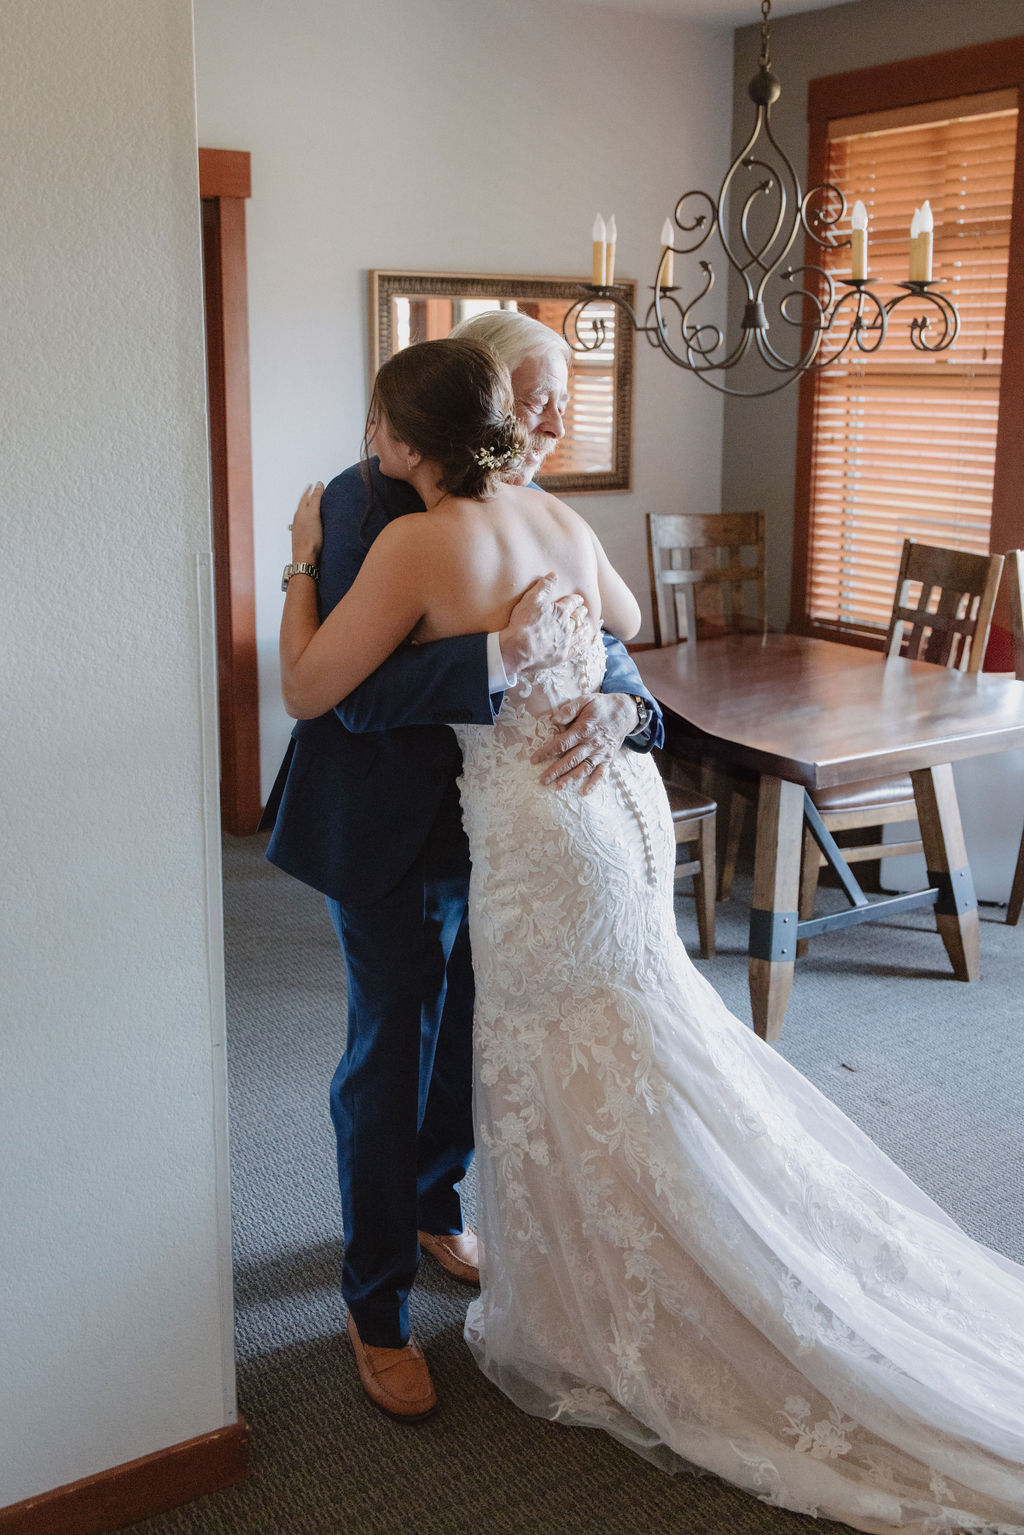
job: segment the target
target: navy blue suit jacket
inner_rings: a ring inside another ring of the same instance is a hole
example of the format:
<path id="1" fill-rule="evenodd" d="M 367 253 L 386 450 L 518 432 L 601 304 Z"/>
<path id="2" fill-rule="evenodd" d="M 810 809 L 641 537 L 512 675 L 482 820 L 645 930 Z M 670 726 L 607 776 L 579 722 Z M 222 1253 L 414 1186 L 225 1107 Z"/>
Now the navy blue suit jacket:
<path id="1" fill-rule="evenodd" d="M 261 825 L 274 827 L 266 856 L 280 868 L 345 905 L 369 904 L 385 895 L 406 872 L 423 845 L 448 786 L 461 769 L 461 754 L 449 723 L 493 723 L 503 695 L 488 695 L 486 634 L 474 634 L 418 645 L 403 645 L 334 710 L 318 718 L 298 722 Z M 319 600 L 321 618 L 333 608 L 354 581 L 370 543 L 392 518 L 422 510 L 422 502 L 408 484 L 382 476 L 375 458 L 369 464 L 369 496 L 362 466 L 351 466 L 325 488 L 321 505 L 324 527 Z M 656 722 L 643 749 L 662 744 L 663 729 L 659 712 L 623 645 L 606 634 L 607 665 L 603 691 L 641 694 L 650 700 Z"/>

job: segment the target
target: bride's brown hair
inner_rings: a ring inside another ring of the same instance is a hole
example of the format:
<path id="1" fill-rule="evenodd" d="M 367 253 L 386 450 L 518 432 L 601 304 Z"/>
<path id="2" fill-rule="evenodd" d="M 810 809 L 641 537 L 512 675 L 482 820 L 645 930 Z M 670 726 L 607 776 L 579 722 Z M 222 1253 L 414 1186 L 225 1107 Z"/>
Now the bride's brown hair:
<path id="1" fill-rule="evenodd" d="M 496 483 L 522 460 L 528 437 L 516 419 L 509 369 L 487 347 L 468 340 L 446 339 L 415 344 L 398 352 L 381 367 L 375 380 L 368 419 L 368 432 L 381 414 L 385 417 L 393 437 L 440 466 L 442 487 L 452 495 L 482 500 L 493 493 Z"/>

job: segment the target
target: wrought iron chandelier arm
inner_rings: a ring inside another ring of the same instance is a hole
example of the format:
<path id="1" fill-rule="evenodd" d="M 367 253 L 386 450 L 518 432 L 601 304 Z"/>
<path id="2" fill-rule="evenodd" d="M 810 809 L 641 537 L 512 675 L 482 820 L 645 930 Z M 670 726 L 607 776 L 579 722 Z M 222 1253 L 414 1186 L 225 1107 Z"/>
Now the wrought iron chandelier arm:
<path id="1" fill-rule="evenodd" d="M 812 365 L 821 345 L 823 330 L 816 328 L 810 341 L 802 354 L 797 359 L 789 359 L 783 356 L 772 346 L 766 331 L 754 332 L 756 348 L 762 360 L 773 372 L 787 374 L 787 381 L 800 373 L 808 370 Z"/>
<path id="2" fill-rule="evenodd" d="M 797 358 L 785 358 L 772 344 L 768 337 L 767 327 L 757 332 L 756 340 L 758 352 L 764 362 L 775 371 L 785 371 L 793 375 L 805 371 L 813 365 L 830 324 L 829 310 L 834 298 L 834 287 L 828 272 L 814 266 L 786 270 L 781 276 L 789 282 L 805 272 L 813 273 L 819 281 L 814 287 L 799 287 L 780 295 L 778 302 L 778 313 L 786 324 L 801 332 L 810 327 L 810 338 Z M 816 313 L 813 322 L 806 321 L 802 308 L 804 302 L 810 303 Z M 819 285 L 824 287 L 825 297 L 819 292 Z"/>
<path id="3" fill-rule="evenodd" d="M 675 297 L 675 293 L 655 285 L 647 316 L 648 339 L 674 362 L 690 371 L 703 374 L 710 370 L 734 366 L 749 348 L 749 332 L 743 332 L 733 352 L 723 359 L 713 360 L 723 341 L 722 329 L 710 322 L 699 324 L 691 321 L 692 313 L 708 294 L 714 283 L 714 273 L 709 263 L 700 262 L 705 281 L 702 291 L 684 305 Z M 670 338 L 670 327 L 662 308 L 667 302 L 678 314 L 678 330 L 683 349 L 679 351 Z"/>
<path id="4" fill-rule="evenodd" d="M 586 316 L 590 335 L 580 332 L 580 322 L 589 306 L 596 302 L 610 302 L 623 313 L 634 331 L 644 333 L 650 327 L 641 324 L 625 294 L 614 286 L 598 287 L 588 285 L 581 287 L 581 297 L 572 304 L 563 318 L 562 333 L 565 340 L 574 351 L 587 353 L 600 349 L 608 340 L 607 322 L 602 315 Z"/>
<path id="5" fill-rule="evenodd" d="M 787 363 L 765 337 L 758 336 L 758 347 L 764 360 L 773 366 L 784 364 L 799 372 L 820 371 L 838 362 L 853 345 L 864 354 L 876 351 L 885 339 L 887 324 L 885 307 L 865 282 L 846 282 L 845 291 L 835 300 L 832 279 L 823 269 L 811 266 L 791 270 L 784 275 L 791 280 L 804 271 L 813 273 L 827 283 L 827 297 L 823 300 L 813 288 L 801 288 L 785 295 L 778 308 L 788 324 L 800 327 L 802 319 L 787 312 L 787 305 L 809 301 L 818 311 L 812 339 L 799 359 Z M 831 346 L 825 356 L 818 358 L 827 337 L 840 334 L 840 321 L 845 319 L 849 308 L 853 309 L 845 335 L 839 344 Z M 866 314 L 867 309 L 874 311 L 871 319 Z"/>
<path id="6" fill-rule="evenodd" d="M 929 327 L 928 315 L 912 318 L 910 324 L 910 341 L 916 350 L 931 353 L 936 353 L 945 350 L 953 344 L 959 334 L 960 320 L 958 312 L 950 299 L 932 284 L 919 281 L 910 281 L 897 285 L 905 291 L 888 301 L 884 308 L 887 316 L 909 299 L 918 299 L 933 307 L 942 321 L 942 329 L 931 343 L 925 334 Z"/>
<path id="7" fill-rule="evenodd" d="M 675 253 L 681 255 L 690 255 L 700 249 L 718 228 L 718 207 L 707 192 L 700 189 L 693 189 L 682 194 L 675 205 L 672 221 L 681 232 L 687 235 L 700 230 L 704 231 L 694 244 L 681 246 L 674 244 L 669 248 Z M 710 215 L 703 213 L 694 213 L 690 222 L 684 222 L 682 217 L 684 206 L 690 199 L 702 199 L 706 205 Z"/>
<path id="8" fill-rule="evenodd" d="M 770 0 L 763 0 L 759 70 L 748 89 L 756 110 L 753 130 L 723 176 L 717 201 L 701 189 L 686 191 L 676 202 L 672 221 L 684 239 L 662 247 L 650 305 L 641 324 L 624 295 L 612 287 L 586 287 L 563 321 L 563 334 L 576 351 L 592 352 L 607 343 L 608 329 L 602 316 L 589 316 L 589 328 L 580 325 L 588 306 L 597 299 L 615 304 L 632 326 L 670 359 L 724 396 L 757 398 L 778 392 L 803 373 L 821 371 L 855 352 L 871 355 L 887 339 L 889 316 L 909 299 L 920 300 L 925 312 L 910 319 L 910 340 L 917 352 L 938 353 L 950 347 L 959 333 L 959 316 L 953 302 L 926 281 L 899 283 L 902 293 L 883 303 L 866 278 L 835 277 L 820 266 L 808 264 L 780 271 L 801 231 L 825 251 L 835 252 L 853 243 L 837 234 L 848 208 L 842 189 L 826 182 L 803 193 L 796 170 L 771 129 L 770 110 L 782 90 L 770 62 Z M 676 288 L 660 286 L 667 250 L 684 257 L 700 251 L 716 232 L 726 261 L 744 285 L 746 296 L 738 341 L 722 356 L 727 339 L 719 325 L 697 320 L 696 311 L 715 283 L 710 260 L 700 260 L 704 286 L 689 302 L 679 302 Z M 776 301 L 779 319 L 802 337 L 799 357 L 788 360 L 769 338 L 768 285 L 773 278 L 792 285 Z M 726 373 L 750 353 L 752 339 L 759 359 L 774 377 L 764 388 L 733 388 L 711 376 Z M 758 235 L 755 211 L 771 193 L 777 200 L 764 211 L 765 235 Z M 742 196 L 737 178 L 741 170 L 762 178 Z M 932 329 L 928 315 L 940 322 Z"/>
<path id="9" fill-rule="evenodd" d="M 834 232 L 836 227 L 844 218 L 847 210 L 847 202 L 842 190 L 833 183 L 825 182 L 809 188 L 800 200 L 800 223 L 805 233 L 821 247 L 833 251 L 851 246 L 851 239 L 837 239 Z M 821 207 L 814 206 L 820 200 Z"/>
<path id="10" fill-rule="evenodd" d="M 761 164 L 777 180 L 780 210 L 777 228 L 773 233 L 769 243 L 773 243 L 782 229 L 783 222 L 791 206 L 793 210 L 792 217 L 784 243 L 770 264 L 770 271 L 774 274 L 788 255 L 801 227 L 803 200 L 799 178 L 791 161 L 777 141 L 771 128 L 770 113 L 767 106 L 761 109 L 764 135 L 781 164 L 775 166 L 769 162 L 751 160 L 751 164 Z"/>
<path id="11" fill-rule="evenodd" d="M 835 302 L 835 285 L 830 275 L 825 269 L 812 264 L 789 268 L 781 275 L 787 282 L 795 284 L 797 278 L 810 273 L 815 281 L 812 286 L 794 286 L 779 298 L 779 312 L 788 325 L 801 326 L 806 323 L 798 307 L 805 302 L 810 303 L 817 313 L 816 327 L 825 330 L 829 323 L 829 313 Z M 790 314 L 791 306 L 796 309 L 796 313 Z"/>
<path id="12" fill-rule="evenodd" d="M 845 342 L 838 355 L 847 347 L 852 339 L 861 353 L 869 354 L 878 350 L 885 340 L 888 327 L 887 308 L 866 281 L 851 281 L 845 284 L 846 290 L 836 302 L 829 319 L 829 329 L 833 328 L 848 302 L 854 307 L 854 316 Z M 864 311 L 869 308 L 873 311 L 873 318 L 867 318 Z"/>
<path id="13" fill-rule="evenodd" d="M 748 297 L 761 299 L 767 281 L 787 254 L 792 241 L 792 235 L 785 247 L 773 261 L 767 262 L 763 259 L 776 242 L 782 230 L 787 210 L 785 189 L 767 162 L 749 158 L 744 164 L 746 169 L 762 168 L 768 173 L 768 179 L 750 190 L 742 206 L 739 223 L 740 239 L 749 256 L 745 263 L 739 266 L 727 248 L 726 254 L 743 277 L 752 266 L 759 267 L 762 274 L 755 290 L 748 282 Z M 755 201 L 773 191 L 777 193 L 777 210 L 774 224 L 757 249 L 753 245 L 749 236 L 749 220 Z"/>
<path id="14" fill-rule="evenodd" d="M 751 167 L 750 153 L 762 132 L 763 110 L 759 107 L 753 131 L 726 171 L 719 190 L 718 200 L 715 206 L 715 221 L 719 231 L 720 242 L 727 259 L 734 270 L 743 275 L 745 265 L 737 256 L 732 247 L 727 220 L 725 216 L 732 187 L 740 169 Z M 761 192 L 767 192 L 770 182 L 766 185 L 754 189 L 744 206 L 744 217 L 751 201 Z M 746 241 L 741 221 L 740 237 L 745 245 Z M 771 167 L 761 166 L 770 173 Z M 748 254 L 753 254 L 747 244 Z"/>

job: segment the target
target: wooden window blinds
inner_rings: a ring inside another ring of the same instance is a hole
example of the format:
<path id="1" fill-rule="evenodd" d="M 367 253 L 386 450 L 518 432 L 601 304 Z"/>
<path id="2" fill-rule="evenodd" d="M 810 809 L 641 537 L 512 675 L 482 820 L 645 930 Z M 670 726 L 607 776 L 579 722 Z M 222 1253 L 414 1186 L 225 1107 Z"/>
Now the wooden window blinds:
<path id="1" fill-rule="evenodd" d="M 1017 120 L 1016 90 L 830 122 L 826 179 L 842 187 L 850 204 L 860 197 L 869 214 L 869 276 L 887 298 L 907 275 L 910 217 L 927 198 L 935 219 L 933 272 L 961 313 L 961 334 L 951 350 L 933 356 L 915 351 L 909 340 L 909 315 L 925 311 L 909 301 L 891 317 L 886 343 L 874 356 L 856 355 L 817 376 L 814 385 L 805 623 L 869 639 L 885 628 L 905 537 L 977 553 L 988 553 L 999 401 Z M 822 264 L 837 275 L 849 271 L 849 248 L 828 256 Z"/>
<path id="2" fill-rule="evenodd" d="M 564 419 L 566 434 L 544 465 L 544 474 L 609 472 L 614 468 L 615 341 L 616 309 L 612 303 L 591 302 L 587 318 L 605 325 L 605 340 L 593 350 L 574 354 L 569 382 L 570 398 Z M 539 301 L 528 309 L 530 313 L 561 336 L 567 306 L 564 301 L 551 302 Z"/>

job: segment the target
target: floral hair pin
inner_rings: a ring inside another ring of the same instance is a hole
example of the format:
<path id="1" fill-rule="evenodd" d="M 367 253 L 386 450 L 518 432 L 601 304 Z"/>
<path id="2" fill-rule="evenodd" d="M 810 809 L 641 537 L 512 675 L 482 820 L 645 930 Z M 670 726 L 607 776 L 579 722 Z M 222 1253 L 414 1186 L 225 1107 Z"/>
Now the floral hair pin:
<path id="1" fill-rule="evenodd" d="M 480 467 L 491 470 L 497 469 L 519 456 L 514 450 L 510 449 L 498 454 L 493 453 L 490 449 L 480 448 L 474 454 L 474 460 Z"/>

